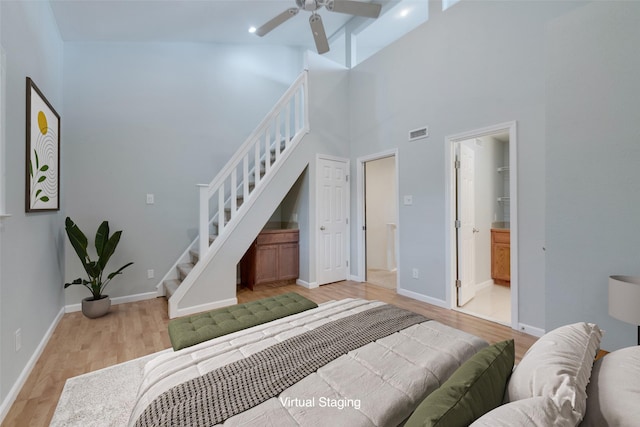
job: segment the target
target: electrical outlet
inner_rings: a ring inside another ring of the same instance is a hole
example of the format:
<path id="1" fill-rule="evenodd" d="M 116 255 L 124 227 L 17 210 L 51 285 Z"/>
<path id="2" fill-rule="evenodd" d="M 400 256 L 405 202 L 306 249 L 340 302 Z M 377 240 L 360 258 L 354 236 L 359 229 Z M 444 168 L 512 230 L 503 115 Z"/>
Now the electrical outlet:
<path id="1" fill-rule="evenodd" d="M 155 277 L 155 273 L 153 269 L 148 269 L 147 272 L 147 278 L 149 279 L 153 279 Z"/>
<path id="2" fill-rule="evenodd" d="M 412 275 L 413 279 L 418 279 L 419 277 L 419 270 L 417 268 L 413 268 L 412 271 Z"/>
<path id="3" fill-rule="evenodd" d="M 15 351 L 17 352 L 21 350 L 22 343 L 22 339 L 21 328 L 20 328 L 15 331 Z"/>
<path id="4" fill-rule="evenodd" d="M 413 200 L 412 195 L 405 195 L 404 198 L 404 205 L 408 206 L 413 204 Z"/>
<path id="5" fill-rule="evenodd" d="M 154 194 L 148 193 L 150 194 L 146 194 L 146 204 L 150 204 L 148 205 L 154 204 Z"/>

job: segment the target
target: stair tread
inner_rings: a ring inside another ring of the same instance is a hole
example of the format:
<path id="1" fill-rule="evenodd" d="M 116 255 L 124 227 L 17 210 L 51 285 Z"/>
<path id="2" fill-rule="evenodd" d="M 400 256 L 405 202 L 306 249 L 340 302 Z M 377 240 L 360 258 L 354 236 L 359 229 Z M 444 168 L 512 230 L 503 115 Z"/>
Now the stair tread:
<path id="1" fill-rule="evenodd" d="M 178 264 L 177 269 L 181 272 L 186 275 L 193 269 L 194 265 L 193 263 L 181 263 L 183 264 Z"/>
<path id="2" fill-rule="evenodd" d="M 186 262 L 184 263 L 178 264 L 178 268 L 188 269 L 192 269 L 194 265 L 192 263 Z"/>

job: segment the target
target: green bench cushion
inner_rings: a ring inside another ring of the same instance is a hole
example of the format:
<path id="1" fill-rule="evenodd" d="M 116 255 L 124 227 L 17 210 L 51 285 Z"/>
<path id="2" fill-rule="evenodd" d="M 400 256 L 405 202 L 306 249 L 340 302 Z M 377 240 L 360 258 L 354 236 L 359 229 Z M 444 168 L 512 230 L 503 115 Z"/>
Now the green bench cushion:
<path id="1" fill-rule="evenodd" d="M 237 305 L 225 307 L 194 315 L 176 319 L 170 321 L 168 327 L 169 336 L 174 350 L 178 350 L 224 335 L 317 307 L 317 304 L 293 292 Z"/>

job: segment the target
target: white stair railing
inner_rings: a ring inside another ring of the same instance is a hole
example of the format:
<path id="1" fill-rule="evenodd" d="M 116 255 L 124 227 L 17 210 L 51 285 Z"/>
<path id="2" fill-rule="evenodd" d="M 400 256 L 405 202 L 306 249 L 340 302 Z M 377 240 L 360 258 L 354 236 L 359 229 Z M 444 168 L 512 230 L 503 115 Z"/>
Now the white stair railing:
<path id="1" fill-rule="evenodd" d="M 292 148 L 292 141 L 297 141 L 300 134 L 309 131 L 308 106 L 308 84 L 307 74 L 305 70 L 280 99 L 255 130 L 247 139 L 227 164 L 209 184 L 198 184 L 200 195 L 199 226 L 199 244 L 200 260 L 206 256 L 210 245 L 209 233 L 210 223 L 217 217 L 217 235 L 221 236 L 225 229 L 243 207 L 248 206 L 248 200 L 282 158 L 283 153 Z M 238 202 L 239 196 L 244 200 L 240 206 Z"/>

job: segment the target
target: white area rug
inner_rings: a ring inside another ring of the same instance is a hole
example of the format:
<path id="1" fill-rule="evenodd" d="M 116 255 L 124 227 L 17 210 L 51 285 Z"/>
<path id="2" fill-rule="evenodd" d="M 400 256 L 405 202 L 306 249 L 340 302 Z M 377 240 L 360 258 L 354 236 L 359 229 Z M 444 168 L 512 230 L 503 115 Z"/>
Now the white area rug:
<path id="1" fill-rule="evenodd" d="M 65 384 L 50 426 L 59 427 L 117 427 L 122 427 L 127 425 L 131 411 L 134 405 L 139 385 L 141 383 L 144 365 L 150 360 L 160 354 L 172 350 L 168 349 L 163 351 L 99 370 L 68 379 Z"/>

